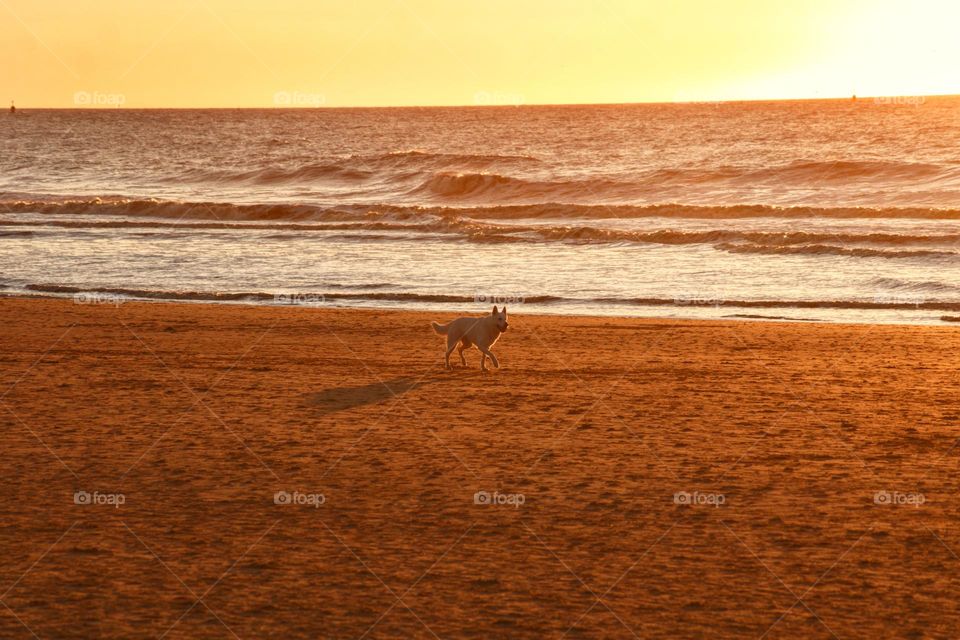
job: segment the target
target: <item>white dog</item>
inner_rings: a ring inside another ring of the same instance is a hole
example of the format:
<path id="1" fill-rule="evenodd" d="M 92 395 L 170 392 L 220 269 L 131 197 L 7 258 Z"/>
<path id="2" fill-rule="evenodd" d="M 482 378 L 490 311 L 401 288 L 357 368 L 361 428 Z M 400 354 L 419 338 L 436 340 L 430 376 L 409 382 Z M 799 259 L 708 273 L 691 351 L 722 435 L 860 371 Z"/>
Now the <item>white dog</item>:
<path id="1" fill-rule="evenodd" d="M 464 349 L 474 345 L 481 353 L 481 371 L 487 371 L 485 360 L 488 355 L 494 367 L 499 368 L 498 358 L 489 350 L 508 327 L 506 306 L 500 312 L 495 305 L 491 314 L 481 317 L 464 317 L 456 319 L 444 325 L 432 322 L 433 329 L 439 334 L 447 336 L 447 346 L 445 356 L 445 365 L 447 369 L 451 368 L 449 360 L 452 352 L 459 342 L 458 352 L 462 363 L 466 367 L 466 361 L 463 354 Z"/>

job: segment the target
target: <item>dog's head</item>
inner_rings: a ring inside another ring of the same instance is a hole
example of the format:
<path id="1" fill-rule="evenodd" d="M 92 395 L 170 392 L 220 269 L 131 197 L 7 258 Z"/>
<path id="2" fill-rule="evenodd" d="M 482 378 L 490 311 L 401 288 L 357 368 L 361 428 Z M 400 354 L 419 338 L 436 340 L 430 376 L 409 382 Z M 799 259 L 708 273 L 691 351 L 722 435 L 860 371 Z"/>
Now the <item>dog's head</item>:
<path id="1" fill-rule="evenodd" d="M 491 313 L 492 317 L 496 318 L 496 323 L 498 328 L 501 333 L 506 331 L 508 327 L 507 316 L 507 310 L 505 306 L 502 311 L 498 311 L 498 307 L 495 305 Z"/>

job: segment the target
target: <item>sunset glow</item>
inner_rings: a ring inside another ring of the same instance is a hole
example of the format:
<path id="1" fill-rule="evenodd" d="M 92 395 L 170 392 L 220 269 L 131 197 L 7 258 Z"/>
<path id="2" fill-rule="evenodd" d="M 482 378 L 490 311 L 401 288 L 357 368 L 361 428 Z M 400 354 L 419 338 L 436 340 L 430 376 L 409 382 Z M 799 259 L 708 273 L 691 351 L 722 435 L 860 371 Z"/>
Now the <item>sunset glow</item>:
<path id="1" fill-rule="evenodd" d="M 466 3 L 443 0 L 361 0 L 349 3 L 288 0 L 176 0 L 160 3 L 101 0 L 81 4 L 67 0 L 1 0 L 0 5 L 0 83 L 5 97 L 25 107 L 229 107 L 435 105 L 640 102 L 950 94 L 960 92 L 960 40 L 953 32 L 960 21 L 960 4 L 948 1 L 819 0 L 786 4 L 763 0 L 658 2 L 626 0 L 565 1 L 539 0 Z"/>
<path id="2" fill-rule="evenodd" d="M 561 639 L 658 638 L 960 638 L 958 470 L 960 456 L 960 0 L 0 0 L 0 357 L 0 638 L 285 638 Z"/>

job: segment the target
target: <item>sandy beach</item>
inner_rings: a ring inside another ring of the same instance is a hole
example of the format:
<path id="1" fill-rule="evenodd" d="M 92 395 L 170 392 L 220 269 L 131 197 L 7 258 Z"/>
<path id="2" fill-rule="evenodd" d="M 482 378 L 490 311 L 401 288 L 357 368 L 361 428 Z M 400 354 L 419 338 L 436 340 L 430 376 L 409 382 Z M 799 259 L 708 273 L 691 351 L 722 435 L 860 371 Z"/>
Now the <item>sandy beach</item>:
<path id="1" fill-rule="evenodd" d="M 960 536 L 957 526 L 960 331 L 949 327 L 676 321 L 511 315 L 511 328 L 494 348 L 503 368 L 481 376 L 478 352 L 469 353 L 467 369 L 442 370 L 442 341 L 428 326 L 455 314 L 159 303 L 79 305 L 64 299 L 0 299 L 0 478 L 0 638 L 700 638 L 928 638 L 957 636 Z"/>

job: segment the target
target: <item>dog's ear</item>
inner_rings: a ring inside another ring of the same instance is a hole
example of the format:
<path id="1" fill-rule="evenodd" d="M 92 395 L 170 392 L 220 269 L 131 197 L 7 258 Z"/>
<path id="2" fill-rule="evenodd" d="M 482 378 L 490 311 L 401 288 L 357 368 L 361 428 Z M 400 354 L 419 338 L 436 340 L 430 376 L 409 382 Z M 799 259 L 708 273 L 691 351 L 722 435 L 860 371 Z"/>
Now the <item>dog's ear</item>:
<path id="1" fill-rule="evenodd" d="M 506 305 L 501 312 L 505 315 L 506 315 L 507 311 Z"/>
<path id="2" fill-rule="evenodd" d="M 494 305 L 491 316 L 492 315 L 497 315 L 498 313 L 498 309 L 496 305 Z"/>

